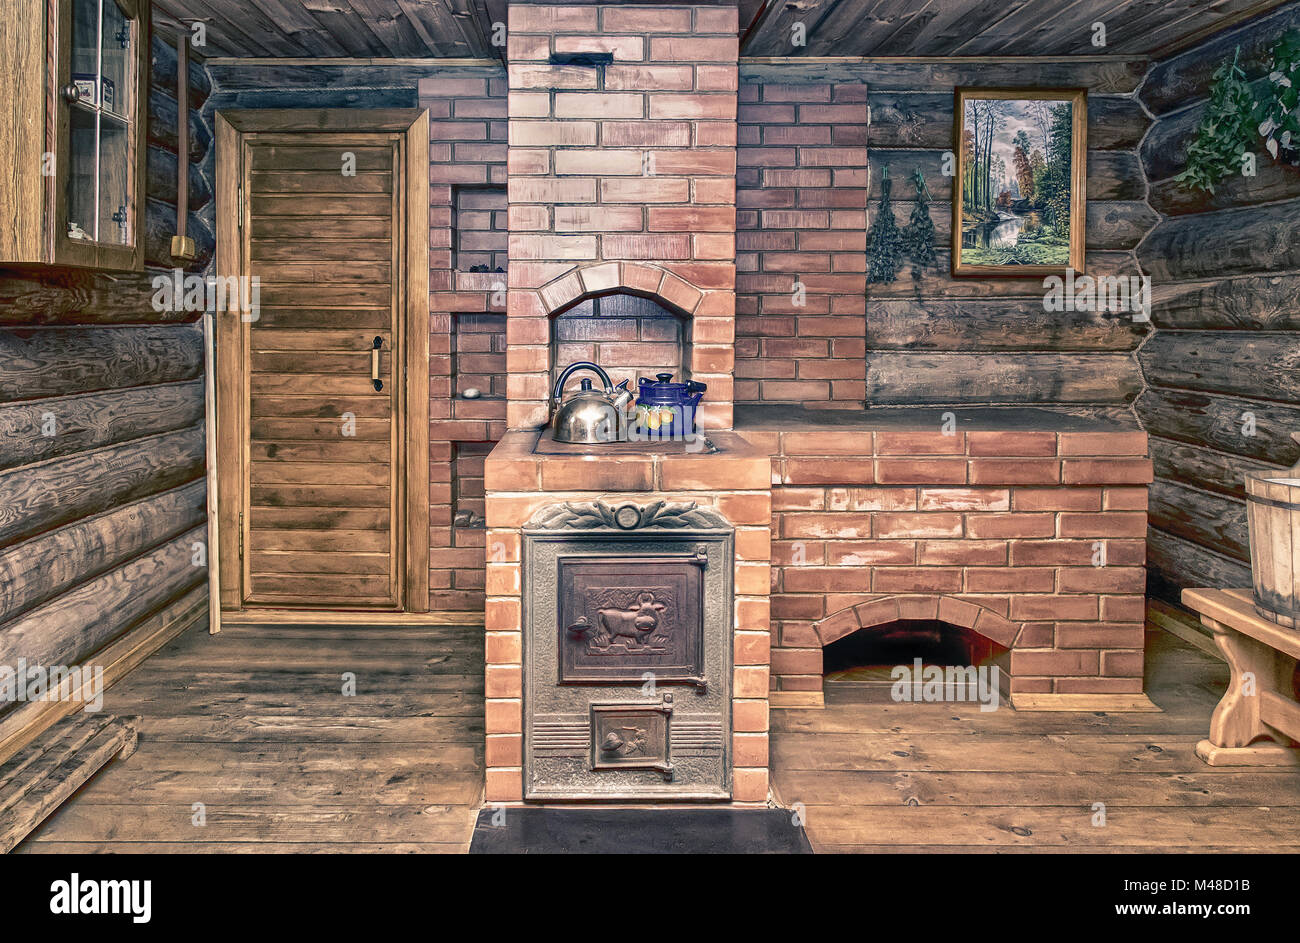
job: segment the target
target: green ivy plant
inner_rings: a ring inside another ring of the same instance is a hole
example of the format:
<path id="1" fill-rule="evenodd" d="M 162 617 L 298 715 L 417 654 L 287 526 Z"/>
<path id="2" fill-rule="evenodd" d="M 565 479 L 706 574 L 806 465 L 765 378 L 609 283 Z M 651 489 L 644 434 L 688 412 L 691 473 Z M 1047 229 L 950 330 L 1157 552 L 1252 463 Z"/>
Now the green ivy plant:
<path id="1" fill-rule="evenodd" d="M 1177 182 L 1189 188 L 1214 193 L 1217 185 L 1228 176 L 1241 173 L 1243 166 L 1243 156 L 1253 150 L 1256 131 L 1254 119 L 1256 105 L 1244 71 L 1239 64 L 1240 46 L 1230 63 L 1226 62 L 1214 72 L 1207 109 L 1189 146 L 1185 170 L 1174 178 Z"/>
<path id="2" fill-rule="evenodd" d="M 1300 166 L 1300 30 L 1291 30 L 1282 36 L 1272 50 L 1266 87 L 1259 104 L 1258 114 L 1258 133 L 1264 138 L 1265 146 L 1274 159 L 1281 159 L 1294 166 Z"/>

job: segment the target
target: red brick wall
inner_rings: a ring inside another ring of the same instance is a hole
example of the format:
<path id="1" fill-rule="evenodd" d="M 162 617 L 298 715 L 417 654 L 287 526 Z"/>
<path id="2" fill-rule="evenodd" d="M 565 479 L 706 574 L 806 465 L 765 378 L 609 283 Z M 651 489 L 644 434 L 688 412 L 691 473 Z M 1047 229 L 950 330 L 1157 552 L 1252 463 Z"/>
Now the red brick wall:
<path id="1" fill-rule="evenodd" d="M 903 599 L 914 611 L 894 618 L 943 618 L 924 606 L 974 604 L 989 615 L 968 610 L 956 619 L 1010 650 L 1013 693 L 1139 693 L 1142 688 L 1147 483 L 1152 479 L 1144 433 L 970 432 L 765 432 L 742 429 L 743 436 L 773 453 L 772 632 L 773 686 L 782 691 L 820 691 L 822 646 L 859 628 L 890 620 L 868 611 L 883 600 Z M 1093 565 L 1099 545 L 1105 548 L 1105 566 Z"/>
<path id="2" fill-rule="evenodd" d="M 553 327 L 554 341 L 553 346 L 552 385 L 567 364 L 582 360 L 597 362 L 607 371 L 615 384 L 627 378 L 636 390 L 636 377 L 652 377 L 661 372 L 682 373 L 684 346 L 689 343 L 689 325 L 650 299 L 627 295 L 612 295 L 586 300 L 555 317 Z M 578 373 L 570 381 L 570 387 L 577 385 L 583 375 Z"/>
<path id="3" fill-rule="evenodd" d="M 503 275 L 507 262 L 507 250 L 508 236 L 506 191 L 504 187 L 455 187 L 453 193 L 455 203 L 454 230 L 454 265 L 458 271 L 468 271 L 477 266 L 486 266 L 493 272 L 500 267 Z M 473 152 L 496 156 L 500 148 L 500 144 L 492 144 Z"/>
<path id="4" fill-rule="evenodd" d="M 867 86 L 863 84 L 783 84 L 746 80 L 740 89 L 737 188 L 737 279 L 736 402 L 785 402 L 828 407 L 861 407 L 865 401 L 867 171 Z"/>
<path id="5" fill-rule="evenodd" d="M 475 67 L 420 80 L 419 105 L 430 110 L 430 420 L 430 607 L 436 610 L 481 611 L 483 604 L 483 528 L 454 524 L 456 481 L 458 443 L 486 443 L 500 438 L 505 428 L 504 290 L 502 274 L 470 274 L 468 268 L 499 256 L 482 257 L 477 247 L 494 245 L 490 234 L 500 221 L 487 217 L 468 220 L 473 226 L 458 225 L 458 211 L 492 212 L 474 204 L 492 201 L 490 187 L 503 188 L 506 180 L 506 82 L 502 70 Z M 486 225 L 489 233 L 465 240 L 466 230 Z M 459 395 L 472 386 L 485 395 L 467 400 Z M 458 259 L 457 249 L 476 251 Z M 504 233 L 494 237 L 504 245 Z"/>
<path id="6" fill-rule="evenodd" d="M 510 9 L 508 56 L 510 139 L 509 162 L 510 288 L 507 359 L 510 371 L 508 421 L 511 428 L 534 428 L 544 423 L 552 354 L 549 298 L 561 297 L 566 304 L 604 286 L 625 287 L 618 267 L 604 268 L 595 280 L 574 278 L 575 292 L 537 291 L 576 269 L 610 261 L 651 262 L 634 268 L 639 278 L 658 280 L 639 287 L 696 319 L 689 372 L 710 387 L 699 421 L 709 427 L 731 426 L 735 252 L 735 156 L 738 25 L 735 7 L 514 6 Z M 614 62 L 603 68 L 549 65 L 552 52 L 611 52 Z M 703 317 L 720 321 L 705 333 L 698 324 Z"/>

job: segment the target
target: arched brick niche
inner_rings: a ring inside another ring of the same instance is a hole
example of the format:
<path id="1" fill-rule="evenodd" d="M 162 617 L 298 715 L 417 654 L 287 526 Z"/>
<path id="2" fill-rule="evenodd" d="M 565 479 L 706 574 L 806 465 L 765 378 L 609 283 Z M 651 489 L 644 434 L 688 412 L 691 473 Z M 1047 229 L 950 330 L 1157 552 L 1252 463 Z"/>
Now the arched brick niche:
<path id="1" fill-rule="evenodd" d="M 935 620 L 971 630 L 1008 649 L 1013 648 L 1021 629 L 1020 625 L 983 606 L 945 595 L 934 596 L 896 595 L 868 601 L 843 609 L 824 619 L 814 623 L 813 627 L 823 647 L 856 631 L 905 620 Z"/>
<path id="2" fill-rule="evenodd" d="M 900 622 L 938 622 L 971 632 L 1008 651 L 1014 651 L 1024 626 L 984 606 L 946 595 L 906 595 L 900 594 L 871 599 L 842 609 L 812 624 L 811 628 L 821 647 L 788 652 L 774 649 L 772 663 L 773 676 L 778 678 L 787 674 L 800 676 L 804 681 L 822 674 L 822 648 L 862 631 L 869 631 Z M 1007 659 L 1000 658 L 1003 669 L 1008 670 Z M 819 684 L 816 691 L 805 689 L 811 695 L 821 690 Z"/>
<path id="3" fill-rule="evenodd" d="M 677 342 L 681 350 L 675 362 L 663 363 L 663 368 L 705 383 L 709 388 L 697 417 L 703 428 L 722 429 L 732 426 L 732 370 L 734 359 L 734 293 L 730 286 L 698 285 L 663 266 L 644 262 L 610 261 L 570 269 L 535 288 L 511 287 L 508 298 L 507 349 L 508 388 L 508 423 L 511 429 L 537 428 L 546 424 L 551 385 L 556 369 L 565 365 L 556 361 L 555 319 L 590 300 L 623 294 L 649 299 L 682 321 Z"/>

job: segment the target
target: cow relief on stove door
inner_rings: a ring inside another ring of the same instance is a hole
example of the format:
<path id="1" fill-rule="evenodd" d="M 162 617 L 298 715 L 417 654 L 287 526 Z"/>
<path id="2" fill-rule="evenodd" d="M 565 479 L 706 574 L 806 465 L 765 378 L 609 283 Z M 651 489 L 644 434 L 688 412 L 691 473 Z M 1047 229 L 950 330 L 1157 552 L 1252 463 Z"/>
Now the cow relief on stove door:
<path id="1" fill-rule="evenodd" d="M 659 682 L 705 685 L 702 657 L 702 575 L 708 561 L 707 548 L 701 547 L 693 553 L 652 558 L 611 556 L 596 559 L 563 557 L 558 560 L 561 601 L 559 683 L 564 684 L 586 683 L 641 684 L 649 673 Z"/>

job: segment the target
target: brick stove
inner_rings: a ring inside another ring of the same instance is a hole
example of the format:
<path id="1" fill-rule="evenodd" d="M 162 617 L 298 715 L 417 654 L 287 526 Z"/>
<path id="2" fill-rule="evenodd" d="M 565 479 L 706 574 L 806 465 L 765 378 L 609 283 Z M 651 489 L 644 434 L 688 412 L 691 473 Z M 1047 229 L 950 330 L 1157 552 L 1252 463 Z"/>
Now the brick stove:
<path id="1" fill-rule="evenodd" d="M 768 797 L 768 709 L 821 704 L 821 647 L 851 632 L 906 619 L 936 619 L 974 631 L 1001 648 L 1015 697 L 1141 697 L 1146 485 L 1152 474 L 1144 434 L 1038 410 L 954 411 L 954 423 L 937 410 L 859 410 L 866 284 L 860 273 L 815 282 L 837 338 L 814 340 L 838 359 L 826 409 L 733 406 L 736 314 L 737 14 L 732 6 L 547 5 L 515 3 L 510 8 L 508 59 L 508 291 L 505 327 L 507 431 L 484 463 L 486 534 L 486 797 L 489 802 L 684 799 L 763 803 Z M 570 360 L 595 358 L 618 380 L 668 369 L 709 385 L 699 413 L 702 442 L 561 447 L 545 433 L 552 382 Z M 837 210 L 832 225 L 865 226 L 865 137 L 842 136 L 835 125 L 833 157 L 847 167 L 837 199 L 859 200 L 863 211 Z M 747 348 L 748 375 L 763 377 L 762 358 L 800 356 L 797 345 Z M 681 534 L 642 524 L 665 507 L 690 518 Z M 598 67 L 550 61 L 577 53 L 610 53 L 613 62 Z M 793 277 L 763 275 L 763 289 L 779 307 Z M 865 113 L 863 85 L 834 96 Z M 815 121 L 842 121 L 845 105 L 809 113 Z M 672 639 L 650 637 L 659 616 L 673 622 Z M 799 184 L 833 190 L 829 173 Z"/>
<path id="2" fill-rule="evenodd" d="M 514 4 L 510 10 L 508 57 L 508 164 L 507 433 L 486 462 L 488 798 L 693 798 L 763 802 L 767 796 L 767 736 L 770 459 L 727 430 L 731 427 L 735 292 L 735 201 L 738 17 L 734 6 L 561 6 Z M 536 431 L 549 420 L 549 393 L 559 372 L 570 360 L 596 358 L 617 380 L 668 369 L 709 385 L 696 419 L 712 436 L 707 450 L 693 451 L 679 443 L 558 450 Z M 618 655 L 570 631 L 572 620 L 610 618 L 670 597 L 675 636 L 700 631 L 686 675 L 640 644 L 616 643 Z M 691 522 L 689 539 L 656 525 L 588 529 L 567 541 L 550 526 L 566 508 L 605 509 L 638 519 L 651 507 L 678 508 Z M 619 757 L 604 750 L 612 718 L 650 741 Z M 605 66 L 559 64 L 551 59 L 593 53 L 613 56 Z M 582 555 L 602 557 L 596 572 L 583 571 Z M 652 699 L 641 692 L 647 671 L 656 678 Z M 707 566 L 680 559 L 706 553 Z"/>

